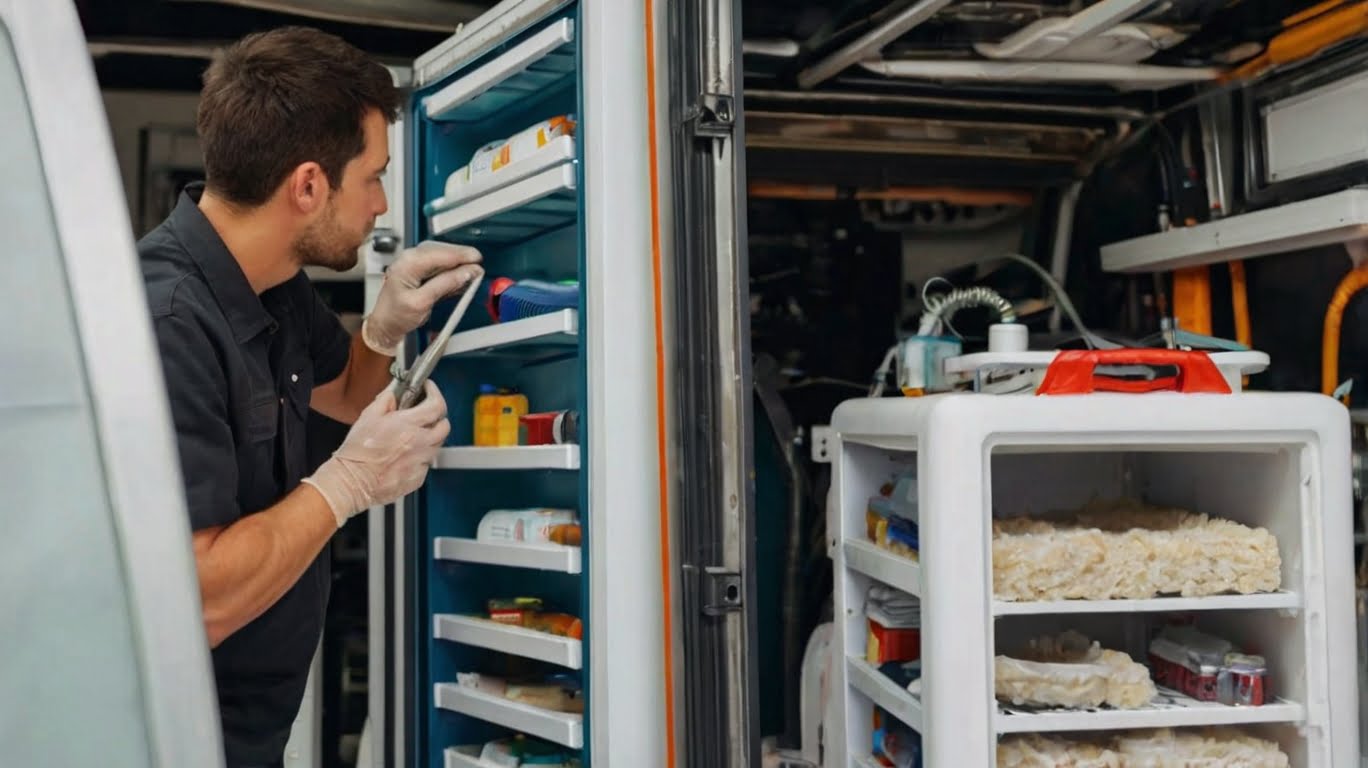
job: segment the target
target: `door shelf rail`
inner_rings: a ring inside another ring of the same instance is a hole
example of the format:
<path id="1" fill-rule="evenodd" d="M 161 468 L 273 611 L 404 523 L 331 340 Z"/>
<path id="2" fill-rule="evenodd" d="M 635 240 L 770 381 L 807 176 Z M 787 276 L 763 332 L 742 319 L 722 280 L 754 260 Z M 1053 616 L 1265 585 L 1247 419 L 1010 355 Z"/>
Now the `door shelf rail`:
<path id="1" fill-rule="evenodd" d="M 582 569 L 582 554 L 580 548 L 553 544 L 533 544 L 510 542 L 493 542 L 451 537 L 437 537 L 434 541 L 434 558 L 439 561 L 448 561 L 556 572 L 568 574 L 580 574 Z"/>
<path id="2" fill-rule="evenodd" d="M 530 706 L 472 688 L 452 683 L 436 683 L 434 697 L 437 708 L 471 717 L 575 749 L 583 749 L 583 717 L 579 714 L 558 712 Z"/>
<path id="3" fill-rule="evenodd" d="M 580 469 L 580 447 L 576 445 L 536 445 L 531 446 L 482 447 L 470 446 L 447 447 L 440 449 L 433 468 L 441 470 L 520 470 L 543 469 L 572 471 Z"/>
<path id="4" fill-rule="evenodd" d="M 851 569 L 914 596 L 921 596 L 921 567 L 919 562 L 880 548 L 867 541 L 856 539 L 847 539 L 844 543 L 846 565 Z"/>
<path id="5" fill-rule="evenodd" d="M 880 672 L 863 659 L 847 658 L 848 679 L 852 686 L 875 704 L 914 730 L 922 732 L 923 712 L 920 699 Z"/>
<path id="6" fill-rule="evenodd" d="M 563 309 L 554 312 L 504 323 L 498 323 L 455 334 L 450 338 L 444 356 L 506 355 L 539 357 L 573 353 L 577 350 L 579 327 L 578 311 L 574 309 Z"/>
<path id="7" fill-rule="evenodd" d="M 433 618 L 433 632 L 435 638 L 469 646 L 478 647 L 545 662 L 576 670 L 582 669 L 582 644 L 580 640 L 505 624 L 481 617 L 446 614 L 436 614 Z"/>
<path id="8" fill-rule="evenodd" d="M 575 29 L 573 19 L 562 19 L 534 35 L 466 75 L 426 97 L 422 105 L 425 114 L 431 120 L 449 122 L 478 122 L 528 98 L 548 91 L 574 78 L 576 63 Z"/>
<path id="9" fill-rule="evenodd" d="M 524 241 L 575 223 L 578 217 L 577 163 L 563 163 L 513 183 L 429 216 L 429 227 L 433 237 L 464 244 L 482 244 L 505 245 Z"/>

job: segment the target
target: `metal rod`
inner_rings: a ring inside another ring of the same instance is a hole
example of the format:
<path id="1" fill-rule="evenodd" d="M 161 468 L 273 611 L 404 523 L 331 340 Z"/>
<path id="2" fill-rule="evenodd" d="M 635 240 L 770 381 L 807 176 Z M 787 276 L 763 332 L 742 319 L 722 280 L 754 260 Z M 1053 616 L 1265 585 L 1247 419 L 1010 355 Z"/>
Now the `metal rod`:
<path id="1" fill-rule="evenodd" d="M 854 41 L 800 72 L 797 79 L 801 88 L 810 89 L 828 80 L 853 64 L 879 52 L 883 47 L 932 17 L 948 4 L 950 0 L 920 0 L 902 11 L 883 24 L 871 30 Z"/>
<path id="2" fill-rule="evenodd" d="M 1066 189 L 1061 198 L 1055 228 L 1051 266 L 1051 274 L 1057 283 L 1064 285 L 1066 280 L 1068 259 L 1071 247 L 1076 209 L 1083 185 L 1081 181 L 1075 181 Z M 1051 313 L 1048 328 L 1053 333 L 1057 333 L 1061 327 L 1061 307 L 1057 300 Z"/>
<path id="3" fill-rule="evenodd" d="M 759 89 L 747 89 L 744 94 L 748 99 L 807 102 L 849 103 L 879 105 L 925 106 L 990 111 L 1008 111 L 1047 114 L 1090 116 L 1107 118 L 1138 119 L 1147 116 L 1143 111 L 1117 107 L 1100 107 L 997 100 L 976 100 L 972 99 L 855 92 L 818 92 Z"/>

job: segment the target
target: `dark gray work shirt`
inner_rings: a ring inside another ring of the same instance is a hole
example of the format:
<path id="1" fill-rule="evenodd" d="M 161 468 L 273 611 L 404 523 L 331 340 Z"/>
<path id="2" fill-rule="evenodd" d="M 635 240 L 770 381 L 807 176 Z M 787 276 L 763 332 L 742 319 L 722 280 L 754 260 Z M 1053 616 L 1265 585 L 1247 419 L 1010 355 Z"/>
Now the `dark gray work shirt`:
<path id="1" fill-rule="evenodd" d="M 187 190 L 168 219 L 139 242 L 138 249 L 175 427 L 191 527 L 196 530 L 226 525 L 272 506 L 299 484 L 307 469 L 305 428 L 312 388 L 337 378 L 347 363 L 351 339 L 303 273 L 258 296 L 197 203 L 203 187 L 196 184 Z M 225 640 L 212 652 L 228 765 L 273 763 L 281 757 L 301 701 L 309 665 L 320 638 L 328 595 L 329 570 L 326 549 L 287 593 L 260 617 Z"/>

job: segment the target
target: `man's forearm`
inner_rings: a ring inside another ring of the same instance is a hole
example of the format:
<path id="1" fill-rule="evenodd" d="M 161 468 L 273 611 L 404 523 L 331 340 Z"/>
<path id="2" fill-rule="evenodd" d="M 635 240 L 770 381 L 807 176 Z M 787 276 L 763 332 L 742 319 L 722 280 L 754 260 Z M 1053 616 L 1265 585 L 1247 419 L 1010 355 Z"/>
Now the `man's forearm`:
<path id="1" fill-rule="evenodd" d="M 377 353 L 364 343 L 359 331 L 352 336 L 351 352 L 348 367 L 346 398 L 349 404 L 355 406 L 357 414 L 364 409 L 391 380 L 391 368 L 394 358 Z"/>
<path id="2" fill-rule="evenodd" d="M 375 352 L 363 342 L 359 332 L 352 337 L 347 363 L 343 371 L 336 379 L 314 389 L 311 399 L 311 408 L 339 422 L 353 425 L 362 410 L 387 386 L 391 379 L 390 368 L 393 358 Z"/>
<path id="3" fill-rule="evenodd" d="M 199 580 L 205 625 L 211 647 L 216 647 L 226 638 L 261 615 L 274 604 L 297 582 L 337 529 L 336 518 L 321 494 L 310 485 L 302 485 L 267 510 L 245 516 L 231 525 L 195 531 L 192 539 Z"/>

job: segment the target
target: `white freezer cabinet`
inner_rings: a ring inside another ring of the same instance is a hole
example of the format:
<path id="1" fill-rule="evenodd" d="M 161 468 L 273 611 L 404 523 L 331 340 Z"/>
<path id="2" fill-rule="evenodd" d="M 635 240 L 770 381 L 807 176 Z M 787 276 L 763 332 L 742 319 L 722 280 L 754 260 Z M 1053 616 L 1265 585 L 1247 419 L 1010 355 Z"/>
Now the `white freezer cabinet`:
<path id="1" fill-rule="evenodd" d="M 1292 393 L 1198 394 L 1158 393 L 1044 396 L 956 394 L 848 401 L 835 410 L 832 427 L 834 478 L 829 514 L 830 547 L 835 569 L 837 724 L 825 766 L 870 766 L 874 707 L 920 734 L 922 762 L 928 768 L 995 767 L 998 741 L 1016 734 L 1154 733 L 1152 729 L 1226 725 L 1277 744 L 1294 768 L 1347 768 L 1358 765 L 1353 552 L 1348 414 L 1329 397 Z M 1271 567 L 1276 584 L 1252 594 L 1148 596 L 1128 599 L 1008 600 L 994 594 L 994 520 L 1079 509 L 1097 499 L 1136 499 L 1265 529 L 1276 538 L 1281 567 Z M 1159 697 L 1140 709 L 1037 709 L 1000 705 L 995 696 L 994 656 L 1020 647 L 1030 638 L 1073 629 L 1144 664 L 1154 631 L 1177 615 L 1266 658 L 1268 702 L 1262 706 L 1231 706 L 1189 698 L 1161 688 Z M 867 661 L 866 601 L 871 585 L 889 585 L 920 599 L 920 679 L 905 686 Z M 899 477 L 917 518 L 915 555 L 911 558 L 871 543 L 867 515 L 870 499 Z"/>

